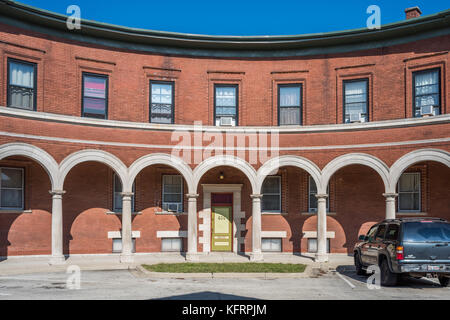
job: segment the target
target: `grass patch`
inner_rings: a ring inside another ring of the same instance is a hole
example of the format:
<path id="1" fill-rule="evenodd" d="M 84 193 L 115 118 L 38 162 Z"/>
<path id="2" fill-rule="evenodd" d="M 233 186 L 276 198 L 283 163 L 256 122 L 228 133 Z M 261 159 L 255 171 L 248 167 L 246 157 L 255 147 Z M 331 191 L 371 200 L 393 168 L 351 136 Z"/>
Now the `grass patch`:
<path id="1" fill-rule="evenodd" d="M 300 264 L 289 264 L 267 263 L 178 263 L 174 264 L 142 265 L 145 269 L 152 272 L 169 273 L 302 273 L 306 270 L 306 265 Z"/>

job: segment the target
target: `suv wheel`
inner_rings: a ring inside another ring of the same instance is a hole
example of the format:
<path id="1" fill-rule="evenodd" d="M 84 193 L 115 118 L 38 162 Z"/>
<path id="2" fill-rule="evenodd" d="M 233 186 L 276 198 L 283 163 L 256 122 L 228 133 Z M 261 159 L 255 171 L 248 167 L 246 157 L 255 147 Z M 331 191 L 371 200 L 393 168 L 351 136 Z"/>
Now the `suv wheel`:
<path id="1" fill-rule="evenodd" d="M 397 284 L 398 276 L 397 274 L 391 272 L 390 268 L 389 267 L 388 262 L 386 258 L 384 258 L 381 263 L 381 284 L 384 286 L 394 286 Z"/>
<path id="2" fill-rule="evenodd" d="M 445 276 L 439 276 L 438 278 L 440 283 L 442 287 L 448 287 L 450 280 L 450 278 Z"/>
<path id="3" fill-rule="evenodd" d="M 354 257 L 354 262 L 356 269 L 356 274 L 359 275 L 366 275 L 366 271 L 362 268 L 362 266 L 359 253 L 357 252 L 355 252 Z"/>

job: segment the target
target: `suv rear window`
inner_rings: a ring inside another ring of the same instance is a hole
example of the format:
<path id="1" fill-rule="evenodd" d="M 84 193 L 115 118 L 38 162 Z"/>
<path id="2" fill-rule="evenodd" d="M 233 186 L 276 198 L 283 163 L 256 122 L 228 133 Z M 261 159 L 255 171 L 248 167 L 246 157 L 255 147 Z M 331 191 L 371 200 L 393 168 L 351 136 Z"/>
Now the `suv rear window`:
<path id="1" fill-rule="evenodd" d="M 440 222 L 409 222 L 404 224 L 404 241 L 412 241 L 433 242 L 437 241 L 438 242 L 450 242 L 450 223 Z"/>
<path id="2" fill-rule="evenodd" d="M 394 224 L 390 224 L 392 225 L 389 225 L 385 238 L 387 240 L 396 240 L 398 239 L 399 225 Z"/>

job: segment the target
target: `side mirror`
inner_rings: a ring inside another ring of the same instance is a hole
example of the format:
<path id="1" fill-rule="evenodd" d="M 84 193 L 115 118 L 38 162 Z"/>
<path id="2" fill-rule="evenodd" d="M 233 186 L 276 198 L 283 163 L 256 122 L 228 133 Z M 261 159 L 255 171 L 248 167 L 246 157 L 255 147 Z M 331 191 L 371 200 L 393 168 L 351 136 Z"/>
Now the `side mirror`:
<path id="1" fill-rule="evenodd" d="M 367 239 L 368 238 L 364 235 L 360 235 L 359 237 L 359 241 L 366 241 Z"/>

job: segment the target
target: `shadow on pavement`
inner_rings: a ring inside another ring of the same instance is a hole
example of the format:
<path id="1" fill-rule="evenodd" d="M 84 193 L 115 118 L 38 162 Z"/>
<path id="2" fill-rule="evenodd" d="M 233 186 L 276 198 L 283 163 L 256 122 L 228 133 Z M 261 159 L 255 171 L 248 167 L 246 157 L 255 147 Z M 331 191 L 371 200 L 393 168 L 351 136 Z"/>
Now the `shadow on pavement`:
<path id="1" fill-rule="evenodd" d="M 255 298 L 253 298 L 226 294 L 215 292 L 207 291 L 203 291 L 205 292 L 200 292 L 182 295 L 165 297 L 164 298 L 152 299 L 153 300 L 209 300 L 259 300 Z"/>

